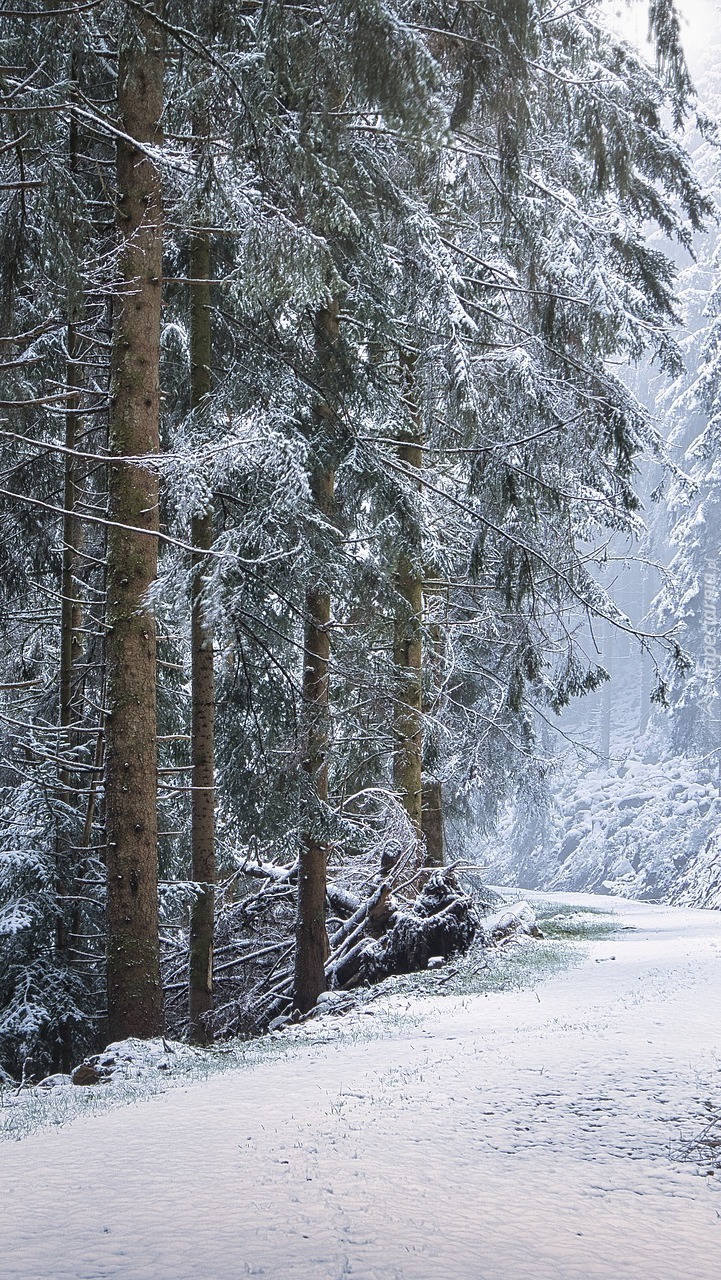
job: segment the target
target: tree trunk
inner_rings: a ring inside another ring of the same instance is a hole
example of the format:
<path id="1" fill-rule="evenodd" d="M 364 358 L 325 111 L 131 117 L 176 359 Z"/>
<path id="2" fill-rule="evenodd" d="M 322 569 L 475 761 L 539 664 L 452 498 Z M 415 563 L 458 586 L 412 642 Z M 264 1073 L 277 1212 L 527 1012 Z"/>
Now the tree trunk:
<path id="1" fill-rule="evenodd" d="M 214 680 L 213 631 L 207 615 L 203 592 L 207 575 L 207 558 L 203 553 L 213 545 L 213 517 L 210 511 L 192 519 L 193 569 L 191 608 L 192 717 L 191 732 L 192 771 L 192 877 L 202 888 L 192 902 L 190 924 L 189 1008 L 190 1037 L 194 1043 L 207 1043 L 211 1037 L 208 1020 L 213 1004 L 213 958 L 215 879 Z M 191 295 L 190 328 L 191 407 L 196 410 L 211 391 L 211 352 L 210 239 L 208 232 L 197 231 L 191 238 L 190 257 Z"/>
<path id="2" fill-rule="evenodd" d="M 153 468 L 113 459 L 108 468 L 109 510 L 113 524 L 108 537 L 107 736 L 105 763 L 108 891 L 107 899 L 108 1009 L 110 1039 L 155 1036 L 162 1031 L 163 1019 L 159 961 L 157 869 L 156 625 L 145 598 L 157 574 L 158 480 Z M 112 457 L 156 455 L 159 447 L 159 352 L 162 280 L 161 186 L 159 172 L 145 152 L 131 141 L 160 145 L 164 62 L 161 33 L 151 19 L 140 15 L 135 29 L 125 30 L 118 55 L 118 113 L 123 136 L 117 142 L 118 215 L 120 251 L 111 372 L 110 453 Z M 150 8 L 160 12 L 158 0 Z"/>
<path id="3" fill-rule="evenodd" d="M 429 867 L 442 867 L 445 863 L 445 841 L 444 836 L 442 782 L 437 779 L 431 778 L 423 780 L 422 830 L 425 841 L 425 865 Z"/>
<path id="4" fill-rule="evenodd" d="M 294 991 L 294 1006 L 301 1014 L 312 1008 L 326 987 L 324 968 L 329 952 L 325 920 L 327 844 L 320 835 L 321 807 L 328 799 L 328 770 L 327 753 L 329 734 L 328 712 L 331 602 L 329 593 L 320 587 L 307 590 L 305 603 L 306 615 L 304 647 L 303 700 L 306 723 L 306 746 L 303 767 L 308 776 L 309 797 L 306 804 L 306 819 L 300 845 Z"/>
<path id="5" fill-rule="evenodd" d="M 425 843 L 425 866 L 435 868 L 445 866 L 445 845 L 443 815 L 443 790 L 441 781 L 437 778 L 424 773 L 422 781 L 422 831 Z M 443 634 L 440 622 L 434 622 L 430 628 L 431 676 L 430 684 L 432 692 L 427 705 L 423 707 L 424 712 L 432 714 L 438 711 L 442 695 L 444 662 Z"/>
<path id="6" fill-rule="evenodd" d="M 67 819 L 62 816 L 72 801 L 75 781 L 68 757 L 78 740 L 77 729 L 81 711 L 74 680 L 76 662 L 82 650 L 82 608 L 77 589 L 77 578 L 81 529 L 76 515 L 78 463 L 75 454 L 80 427 L 79 398 L 82 383 L 78 361 L 80 343 L 77 324 L 78 303 L 69 290 L 68 301 L 66 384 L 67 392 L 63 493 L 62 557 L 60 587 L 59 724 L 58 758 L 62 761 L 58 770 L 58 790 L 61 809 L 56 828 L 56 907 L 55 946 L 58 966 L 67 966 L 70 962 L 67 899 L 72 879 L 72 856 L 69 845 L 73 843 Z M 60 1071 L 68 1071 L 72 1065 L 72 1039 L 69 1023 L 62 1021 L 56 1066 Z M 78 132 L 76 115 L 71 112 L 68 139 L 68 167 L 75 174 L 78 167 Z M 71 60 L 71 80 L 75 86 L 77 56 L 74 51 Z"/>
<path id="7" fill-rule="evenodd" d="M 78 701 L 73 688 L 74 667 L 82 647 L 82 611 L 76 584 L 80 535 L 79 523 L 75 513 L 77 493 L 76 475 L 77 461 L 74 456 L 81 419 L 77 407 L 80 379 L 77 363 L 78 349 L 78 337 L 76 325 L 71 321 L 67 327 L 68 362 L 66 368 L 69 410 L 66 415 L 65 442 L 63 540 L 61 586 L 60 708 L 60 727 L 65 731 L 65 746 L 73 746 L 71 730 L 79 715 Z"/>
<path id="8" fill-rule="evenodd" d="M 327 843 L 322 837 L 323 809 L 328 800 L 329 684 L 331 597 L 326 584 L 319 582 L 307 588 L 305 602 L 304 662 L 302 689 L 304 725 L 304 751 L 303 768 L 307 776 L 307 789 L 300 840 L 294 988 L 293 1005 L 298 1012 L 305 1013 L 315 1005 L 318 997 L 326 988 L 325 965 L 329 952 L 325 918 Z M 312 495 L 319 511 L 329 521 L 333 514 L 335 474 L 327 452 L 326 430 L 334 417 L 330 387 L 325 402 L 318 410 L 314 460 L 310 480 Z M 322 381 L 329 382 L 336 363 L 339 335 L 339 306 L 334 304 L 319 312 L 316 321 L 318 364 Z"/>
<path id="9" fill-rule="evenodd" d="M 59 685 L 59 735 L 58 756 L 61 761 L 58 771 L 58 795 L 62 807 L 57 820 L 55 892 L 57 897 L 55 931 L 55 948 L 58 965 L 68 965 L 69 924 L 66 902 L 73 876 L 72 857 L 69 847 L 73 842 L 68 821 L 63 817 L 74 796 L 74 777 L 68 756 L 77 743 L 77 727 L 80 711 L 74 681 L 76 659 L 81 651 L 82 611 L 76 585 L 78 554 L 79 524 L 75 514 L 76 500 L 76 461 L 74 454 L 80 420 L 77 410 L 77 397 L 72 394 L 80 385 L 76 361 L 77 329 L 71 321 L 67 327 L 68 362 L 66 368 L 66 381 L 69 390 L 65 432 L 64 481 L 62 549 Z M 70 1029 L 67 1023 L 62 1023 L 57 1069 L 67 1072 L 73 1063 Z"/>
<path id="10" fill-rule="evenodd" d="M 422 829 L 422 630 L 423 576 L 420 547 L 415 538 L 410 538 L 398 558 L 395 581 L 399 598 L 394 621 L 394 659 L 396 683 L 394 707 L 394 739 L 393 776 L 394 784 L 420 844 Z M 401 356 L 401 368 L 404 381 L 404 399 L 408 408 L 407 423 L 399 431 L 398 457 L 411 483 L 416 472 L 419 488 L 423 463 L 420 416 L 414 386 L 415 356 L 403 352 Z"/>
<path id="11" fill-rule="evenodd" d="M 600 722 L 599 751 L 604 764 L 608 767 L 610 763 L 612 736 L 613 680 L 614 654 L 614 630 L 611 624 L 606 623 L 607 636 L 603 654 L 604 665 L 610 678 L 603 684 Z"/>

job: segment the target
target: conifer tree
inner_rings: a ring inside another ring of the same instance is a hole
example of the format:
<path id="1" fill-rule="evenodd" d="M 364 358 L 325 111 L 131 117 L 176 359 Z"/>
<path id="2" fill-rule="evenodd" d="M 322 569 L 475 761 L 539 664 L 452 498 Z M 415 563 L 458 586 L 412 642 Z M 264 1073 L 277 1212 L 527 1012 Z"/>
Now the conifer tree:
<path id="1" fill-rule="evenodd" d="M 717 764 L 719 749 L 719 654 L 721 646 L 721 545 L 718 534 L 721 505 L 718 458 L 721 439 L 721 286 L 719 275 L 721 240 L 717 225 L 694 237 L 694 260 L 681 270 L 678 290 L 685 321 L 684 347 L 685 367 L 668 387 L 664 385 L 656 397 L 655 410 L 669 426 L 668 442 L 678 469 L 665 486 L 665 501 L 655 510 L 654 535 L 663 548 L 667 548 L 668 570 L 651 612 L 659 626 L 679 624 L 678 639 L 692 664 L 690 670 L 679 673 L 668 667 L 664 687 L 671 716 L 664 715 L 661 733 L 668 733 L 675 751 L 701 753 L 709 766 Z M 697 170 L 718 211 L 721 207 L 721 174 L 718 157 L 717 133 L 721 112 L 721 81 L 714 49 L 707 51 L 697 88 L 705 119 L 705 127 L 686 130 L 686 142 Z"/>
<path id="2" fill-rule="evenodd" d="M 111 1038 L 156 1035 L 163 1026 L 162 995 L 159 971 L 157 833 L 156 622 L 145 597 L 157 574 L 158 473 L 142 461 L 159 452 L 159 356 L 163 246 L 161 181 L 153 151 L 160 146 L 164 96 L 164 57 L 162 31 L 151 18 L 161 12 L 157 3 L 146 13 L 126 15 L 119 34 L 117 91 L 120 132 L 117 142 L 119 282 L 115 297 L 111 399 L 109 490 L 107 692 L 109 712 L 106 731 L 105 784 L 107 843 L 108 1020 Z"/>
<path id="3" fill-rule="evenodd" d="M 395 578 L 399 601 L 395 611 L 393 656 L 397 674 L 397 686 L 395 694 L 393 776 L 394 784 L 420 843 L 422 830 L 422 803 L 423 799 L 422 760 L 423 577 L 422 550 L 417 531 L 412 529 L 415 513 L 410 513 L 410 528 L 398 556 Z M 409 475 L 422 475 L 423 461 L 422 430 L 414 383 L 416 355 L 404 349 L 400 356 L 402 387 L 401 401 L 406 411 L 399 428 L 397 450 L 399 462 Z"/>
<path id="4" fill-rule="evenodd" d="M 324 966 L 329 954 L 325 922 L 326 867 L 329 846 L 322 829 L 327 826 L 328 784 L 328 755 L 330 744 L 330 670 L 332 602 L 329 581 L 321 574 L 307 586 L 305 591 L 302 695 L 303 733 L 303 769 L 308 779 L 302 786 L 302 800 L 298 874 L 298 902 L 293 1005 L 301 1014 L 309 1011 L 325 987 Z M 309 489 L 320 521 L 333 524 L 335 473 L 333 454 L 337 430 L 334 420 L 338 411 L 334 403 L 337 394 L 340 303 L 335 300 L 317 313 L 315 320 L 318 380 L 324 397 L 318 406 L 311 438 Z"/>
<path id="5" fill-rule="evenodd" d="M 213 956 L 215 861 L 214 686 L 213 630 L 204 589 L 207 585 L 207 553 L 213 545 L 213 509 L 192 518 L 191 537 L 196 553 L 193 558 L 194 574 L 191 589 L 191 670 L 192 694 L 191 741 L 193 771 L 191 809 L 192 837 L 192 876 L 198 887 L 192 901 L 190 924 L 190 983 L 189 1016 L 191 1037 L 201 1043 L 209 1038 L 209 1018 L 213 1002 Z M 191 304 L 190 315 L 190 411 L 201 410 L 212 389 L 211 233 L 207 225 L 207 208 L 200 208 L 198 224 L 191 232 L 189 262 Z M 208 117 L 205 111 L 197 111 L 193 121 L 198 168 L 204 163 L 203 151 L 208 145 Z"/>
<path id="6" fill-rule="evenodd" d="M 101 744 L 103 617 L 102 552 L 103 481 L 96 454 L 105 436 L 107 338 L 101 261 L 109 209 L 103 195 L 107 143 L 84 121 L 78 88 L 87 114 L 91 101 L 107 93 L 108 69 L 94 15 L 40 3 L 5 12 L 0 20 L 5 108 L 0 114 L 3 145 L 9 132 L 15 143 L 0 150 L 3 245 L 0 261 L 4 307 L 0 363 L 8 421 L 1 423 L 6 537 L 3 548 L 2 677 L 17 691 L 3 696 L 1 911 L 9 910 L 10 928 L 2 934 L 0 1053 L 13 1069 L 33 1071 L 69 1066 L 94 1039 L 103 1006 L 103 926 L 96 802 Z M 30 644 L 34 653 L 32 680 L 24 677 Z M 38 40 L 45 54 L 38 64 Z"/>

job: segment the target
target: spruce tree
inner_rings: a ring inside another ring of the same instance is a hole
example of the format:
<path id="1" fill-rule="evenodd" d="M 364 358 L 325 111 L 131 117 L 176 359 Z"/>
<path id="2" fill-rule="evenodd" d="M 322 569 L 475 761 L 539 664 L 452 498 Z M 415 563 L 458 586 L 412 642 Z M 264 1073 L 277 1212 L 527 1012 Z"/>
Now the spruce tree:
<path id="1" fill-rule="evenodd" d="M 115 293 L 108 480 L 109 517 L 108 556 L 107 720 L 105 762 L 107 877 L 108 1026 L 111 1039 L 158 1034 L 163 1027 L 163 1009 L 159 967 L 157 842 L 156 622 L 146 599 L 157 573 L 158 473 L 143 460 L 158 453 L 160 404 L 159 359 L 163 245 L 161 180 L 153 150 L 160 146 L 164 97 L 164 53 L 162 31 L 151 18 L 161 12 L 157 4 L 146 14 L 127 14 L 119 32 L 117 94 L 121 135 L 117 141 L 118 223 L 118 286 Z"/>
<path id="2" fill-rule="evenodd" d="M 321 571 L 305 590 L 302 695 L 302 768 L 307 778 L 302 784 L 298 872 L 298 900 L 293 1003 L 298 1012 L 307 1013 L 325 987 L 324 967 L 329 952 L 325 921 L 326 867 L 329 846 L 322 829 L 327 825 L 325 810 L 328 804 L 328 756 L 330 745 L 330 675 L 332 603 L 329 583 Z M 333 453 L 337 430 L 334 420 L 338 410 L 334 403 L 338 378 L 339 304 L 336 299 L 316 314 L 317 380 L 325 398 L 318 404 L 309 445 L 310 457 L 309 490 L 320 522 L 334 523 L 335 471 Z"/>
<path id="3" fill-rule="evenodd" d="M 213 1005 L 213 960 L 215 857 L 214 638 L 205 592 L 207 585 L 207 553 L 213 545 L 213 509 L 192 517 L 191 536 L 194 549 L 191 594 L 191 663 L 192 705 L 191 728 L 192 774 L 191 822 L 192 826 L 192 876 L 198 887 L 192 899 L 189 937 L 190 963 L 189 1018 L 191 1038 L 202 1043 L 210 1036 L 209 1016 Z M 201 411 L 212 389 L 211 233 L 202 223 L 208 207 L 200 207 L 198 225 L 191 232 L 189 259 L 190 289 L 190 405 L 191 411 Z M 202 167 L 208 143 L 208 119 L 206 111 L 199 110 L 193 120 L 198 168 Z"/>
<path id="4" fill-rule="evenodd" d="M 397 683 L 395 694 L 393 776 L 394 784 L 409 818 L 417 840 L 421 840 L 423 795 L 422 764 L 423 573 L 421 542 L 413 525 L 416 512 L 410 512 L 410 527 L 399 551 L 395 573 L 395 584 L 399 599 L 395 612 L 393 652 Z M 423 465 L 422 427 L 414 382 L 416 354 L 404 349 L 400 355 L 401 399 L 406 412 L 399 428 L 397 452 L 399 462 L 409 477 L 422 475 Z"/>
<path id="5" fill-rule="evenodd" d="M 2 634 L 2 680 L 14 690 L 3 696 L 2 775 L 3 830 L 0 893 L 11 927 L 3 932 L 0 1052 L 13 1071 L 68 1067 L 95 1039 L 103 1006 L 103 911 L 97 811 L 103 699 L 103 477 L 98 458 L 105 435 L 107 322 L 101 246 L 107 247 L 108 204 L 103 196 L 107 142 L 87 126 L 88 103 L 107 94 L 109 70 L 93 15 L 40 4 L 6 12 L 0 21 L 4 108 L 0 113 L 3 147 L 1 280 L 4 311 L 0 362 L 8 421 L 0 423 L 2 456 L 5 463 Z M 25 677 L 30 647 L 34 654 L 32 679 Z M 38 66 L 38 37 L 45 52 Z"/>

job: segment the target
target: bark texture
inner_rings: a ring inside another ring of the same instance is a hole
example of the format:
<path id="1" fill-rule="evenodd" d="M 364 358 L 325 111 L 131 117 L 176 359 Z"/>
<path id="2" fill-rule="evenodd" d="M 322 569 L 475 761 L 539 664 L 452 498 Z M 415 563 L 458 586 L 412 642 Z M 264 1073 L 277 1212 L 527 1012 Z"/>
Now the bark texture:
<path id="1" fill-rule="evenodd" d="M 163 1025 L 159 956 L 157 882 L 157 821 L 156 626 L 145 597 L 157 571 L 158 483 L 155 470 L 120 460 L 124 456 L 156 455 L 159 447 L 159 350 L 162 280 L 161 184 L 156 166 L 137 143 L 160 144 L 163 103 L 163 46 L 158 26 L 141 14 L 135 27 L 128 17 L 118 56 L 118 105 L 121 133 L 117 146 L 118 221 L 120 245 L 118 294 L 114 302 L 110 451 L 116 458 L 108 467 L 110 527 L 108 542 L 107 734 L 105 762 L 107 845 L 108 1027 L 110 1039 L 159 1035 Z"/>
<path id="2" fill-rule="evenodd" d="M 76 326 L 72 322 L 67 325 L 68 361 L 66 367 L 66 380 L 69 392 L 65 431 L 64 485 L 63 546 L 62 551 L 59 686 L 59 757 L 65 761 L 58 769 L 58 793 L 63 807 L 73 802 L 77 781 L 67 757 L 77 744 L 80 713 L 74 667 L 82 651 L 82 608 L 77 589 L 78 555 L 80 528 L 75 512 L 77 498 L 76 475 L 77 462 L 71 451 L 75 450 L 80 424 L 77 403 L 80 380 L 76 358 L 78 343 Z M 63 905 L 74 879 L 74 856 L 69 847 L 68 826 L 59 820 L 56 831 L 56 865 L 55 888 L 58 901 L 55 928 L 55 946 L 58 963 L 65 966 L 70 963 L 69 947 L 71 926 Z M 70 1026 L 63 1022 L 56 1068 L 63 1071 L 68 1070 L 72 1057 Z"/>
<path id="3" fill-rule="evenodd" d="M 304 726 L 304 769 L 308 778 L 300 842 L 293 1004 L 297 1012 L 304 1013 L 314 1006 L 318 997 L 326 988 L 325 965 L 329 952 L 325 913 L 327 844 L 319 834 L 323 808 L 328 799 L 329 689 L 331 598 L 327 583 L 317 582 L 307 589 L 305 602 L 304 664 L 302 689 Z M 332 390 L 339 340 L 339 307 L 335 305 L 320 311 L 316 318 L 318 365 L 323 384 L 328 388 L 326 401 L 318 408 L 316 428 L 315 457 L 310 478 L 312 496 L 320 513 L 329 521 L 333 515 L 335 477 L 328 446 L 334 414 Z"/>
<path id="4" fill-rule="evenodd" d="M 445 845 L 443 815 L 443 789 L 441 780 L 424 772 L 422 783 L 422 830 L 425 843 L 425 866 L 434 868 L 443 866 L 445 862 Z M 427 703 L 424 707 L 424 712 L 433 714 L 439 711 L 442 698 L 444 663 L 444 650 L 442 628 L 437 621 L 430 626 L 430 685 L 431 693 Z"/>
<path id="5" fill-rule="evenodd" d="M 445 860 L 445 841 L 444 837 L 442 783 L 438 780 L 433 778 L 423 780 L 422 832 L 425 840 L 425 865 L 429 867 L 443 867 Z"/>
<path id="6" fill-rule="evenodd" d="M 212 511 L 193 519 L 191 535 L 194 549 L 191 609 L 192 720 L 191 728 L 192 776 L 192 879 L 203 887 L 193 900 L 190 923 L 189 1008 L 190 1037 L 196 1043 L 207 1043 L 210 1038 L 209 1016 L 213 1006 L 213 961 L 215 878 L 214 678 L 213 631 L 206 614 L 203 592 L 208 561 L 203 553 L 212 546 L 213 532 Z M 192 237 L 190 254 L 191 296 L 190 330 L 191 406 L 196 410 L 210 392 L 212 347 L 210 279 L 210 238 L 208 232 L 196 232 Z"/>
<path id="7" fill-rule="evenodd" d="M 79 407 L 82 382 L 79 360 L 81 344 L 77 325 L 80 307 L 71 288 L 68 292 L 68 320 L 66 330 L 67 359 L 66 368 L 67 408 L 65 416 L 65 437 L 61 582 L 60 652 L 59 659 L 59 733 L 58 756 L 62 762 L 58 770 L 58 793 L 63 808 L 74 803 L 77 777 L 70 766 L 69 756 L 77 744 L 81 710 L 75 667 L 82 652 L 82 606 L 77 587 L 81 527 L 76 515 L 78 495 L 77 477 L 78 461 L 74 455 L 82 422 Z M 76 855 L 72 849 L 68 823 L 59 816 L 56 826 L 56 858 L 55 889 L 57 900 L 55 923 L 55 947 L 58 967 L 71 966 L 70 945 L 73 923 L 68 914 L 66 901 L 74 883 Z M 55 1057 L 55 1069 L 66 1072 L 72 1063 L 72 1035 L 69 1023 L 62 1019 Z M 68 139 L 68 167 L 74 175 L 78 169 L 78 132 L 76 115 L 70 115 Z M 76 83 L 77 55 L 74 51 L 71 60 L 71 82 Z"/>
<path id="8" fill-rule="evenodd" d="M 420 548 L 412 535 L 399 555 L 396 569 L 395 584 L 399 598 L 394 621 L 394 660 L 396 679 L 394 710 L 394 741 L 393 778 L 395 787 L 420 842 L 422 830 L 422 754 L 423 732 L 422 697 L 422 629 L 423 577 Z M 416 474 L 420 485 L 423 462 L 420 415 L 414 385 L 415 357 L 408 353 L 401 353 L 401 370 L 404 381 L 404 397 L 408 411 L 405 424 L 399 433 L 398 457 L 407 475 L 413 479 Z"/>
<path id="9" fill-rule="evenodd" d="M 82 649 L 82 609 L 77 590 L 77 571 L 81 532 L 76 512 L 77 498 L 76 470 L 78 462 L 72 454 L 76 448 L 81 419 L 77 409 L 81 380 L 78 365 L 78 337 L 76 324 L 70 322 L 67 327 L 68 360 L 66 370 L 69 410 L 66 415 L 65 440 L 63 541 L 61 587 L 60 712 L 60 725 L 65 732 L 66 745 L 72 745 L 72 727 L 78 719 L 78 702 L 74 684 L 74 667 Z"/>

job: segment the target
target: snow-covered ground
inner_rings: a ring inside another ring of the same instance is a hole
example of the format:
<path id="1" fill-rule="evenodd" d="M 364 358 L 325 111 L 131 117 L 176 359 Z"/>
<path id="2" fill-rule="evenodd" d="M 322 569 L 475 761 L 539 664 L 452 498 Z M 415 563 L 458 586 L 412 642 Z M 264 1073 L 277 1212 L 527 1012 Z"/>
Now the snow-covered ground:
<path id="1" fill-rule="evenodd" d="M 721 914 L 617 900 L 611 904 L 624 928 L 612 939 L 588 944 L 582 965 L 540 981 L 536 989 L 465 997 L 428 997 L 379 1039 L 329 1031 L 327 1044 L 302 1028 L 288 1034 L 298 1042 L 291 1054 L 27 1138 L 0 1147 L 2 1276 L 4 1280 L 233 1280 L 249 1275 L 311 1280 L 585 1280 L 716 1280 L 721 1270 L 721 1150 L 705 1140 L 721 1134 L 721 965 Z M 564 894 L 559 900 L 599 906 L 599 898 Z"/>

